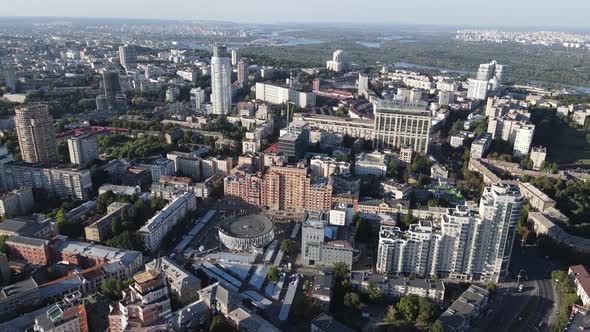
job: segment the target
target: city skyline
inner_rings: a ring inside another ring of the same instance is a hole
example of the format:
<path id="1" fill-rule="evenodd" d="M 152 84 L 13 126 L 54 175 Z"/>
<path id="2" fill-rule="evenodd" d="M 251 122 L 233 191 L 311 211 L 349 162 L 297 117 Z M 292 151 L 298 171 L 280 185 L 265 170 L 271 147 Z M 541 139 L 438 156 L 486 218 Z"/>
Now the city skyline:
<path id="1" fill-rule="evenodd" d="M 255 0 L 247 6 L 229 6 L 225 4 L 207 3 L 206 15 L 200 10 L 204 3 L 198 2 L 190 3 L 180 0 L 170 0 L 165 7 L 153 0 L 141 1 L 132 0 L 122 3 L 111 0 L 104 1 L 102 6 L 93 8 L 91 13 L 83 2 L 68 0 L 60 0 L 48 8 L 41 0 L 34 0 L 23 4 L 15 3 L 5 6 L 1 17 L 35 17 L 80 18 L 143 19 L 217 21 L 244 23 L 274 24 L 281 23 L 311 23 L 370 24 L 456 26 L 491 27 L 501 28 L 516 27 L 554 27 L 588 29 L 590 25 L 584 19 L 584 13 L 590 10 L 590 4 L 572 0 L 565 0 L 558 3 L 562 12 L 569 12 L 568 16 L 555 17 L 553 9 L 554 1 L 550 0 L 510 2 L 506 0 L 498 0 L 495 4 L 496 8 L 508 8 L 499 15 L 491 15 L 469 0 L 456 0 L 442 3 L 432 0 L 419 3 L 397 3 L 378 0 L 363 4 L 364 8 L 362 17 L 353 8 L 358 7 L 357 3 L 350 0 L 325 0 L 318 2 L 307 0 L 281 4 L 280 10 L 267 0 Z M 121 10 L 112 11 L 113 5 Z M 526 12 L 528 16 L 522 17 L 521 12 Z M 153 11 L 154 5 L 159 11 Z"/>

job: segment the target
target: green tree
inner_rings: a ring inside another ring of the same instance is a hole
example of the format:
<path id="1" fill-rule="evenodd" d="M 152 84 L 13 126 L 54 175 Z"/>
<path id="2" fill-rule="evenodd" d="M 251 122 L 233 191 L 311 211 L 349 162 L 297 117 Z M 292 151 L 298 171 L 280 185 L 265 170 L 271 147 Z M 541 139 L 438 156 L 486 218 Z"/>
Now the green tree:
<path id="1" fill-rule="evenodd" d="M 348 307 L 359 310 L 361 307 L 361 303 L 360 298 L 358 294 L 354 292 L 350 292 L 345 294 L 344 299 L 344 304 Z"/>
<path id="2" fill-rule="evenodd" d="M 227 322 L 223 315 L 217 315 L 215 316 L 214 316 L 210 325 L 209 331 L 212 332 L 230 332 L 234 331 L 234 330 L 231 325 Z"/>
<path id="3" fill-rule="evenodd" d="M 444 332 L 444 327 L 441 321 L 437 320 L 432 326 L 431 328 L 431 332 Z"/>
<path id="4" fill-rule="evenodd" d="M 410 295 L 403 296 L 397 304 L 397 309 L 401 314 L 405 320 L 410 321 L 415 321 L 420 311 L 419 302 L 419 296 L 412 294 L 408 294 Z"/>
<path id="5" fill-rule="evenodd" d="M 123 289 L 127 288 L 133 282 L 132 278 L 122 281 L 118 280 L 113 277 L 109 277 L 102 282 L 100 287 L 103 294 L 108 297 L 114 301 L 120 300 L 122 295 L 121 293 Z"/>
<path id="6" fill-rule="evenodd" d="M 113 218 L 111 225 L 112 234 L 116 236 L 116 235 L 120 234 L 121 230 L 121 223 L 119 219 L 117 218 Z"/>
<path id="7" fill-rule="evenodd" d="M 436 316 L 436 312 L 435 308 L 433 304 L 429 299 L 424 297 L 419 297 L 419 313 L 417 318 L 417 322 L 423 325 L 429 325 L 434 320 Z"/>
<path id="8" fill-rule="evenodd" d="M 487 284 L 487 286 L 486 287 L 489 292 L 493 294 L 494 293 L 496 292 L 497 287 L 495 283 L 491 281 Z"/>
<path id="9" fill-rule="evenodd" d="M 67 221 L 65 209 L 64 208 L 60 208 L 57 213 L 55 217 L 56 219 L 56 223 L 60 231 L 63 231 L 66 226 Z"/>
<path id="10" fill-rule="evenodd" d="M 350 277 L 350 271 L 349 267 L 346 263 L 342 262 L 336 262 L 338 263 L 334 263 L 334 267 L 332 272 L 335 280 L 338 282 L 340 282 L 346 279 L 347 281 Z"/>
<path id="11" fill-rule="evenodd" d="M 373 303 L 379 303 L 383 301 L 383 295 L 380 288 L 373 282 L 369 282 L 367 289 L 368 296 L 370 301 Z"/>
<path id="12" fill-rule="evenodd" d="M 398 321 L 399 313 L 395 306 L 392 305 L 388 307 L 384 320 L 386 324 L 394 324 Z"/>
<path id="13" fill-rule="evenodd" d="M 371 227 L 366 220 L 364 220 L 360 218 L 358 218 L 356 223 L 355 230 L 355 238 L 357 241 L 366 242 L 370 239 Z"/>
<path id="14" fill-rule="evenodd" d="M 291 240 L 287 239 L 281 241 L 280 249 L 286 254 L 290 254 L 292 252 L 293 248 L 293 244 Z"/>
<path id="15" fill-rule="evenodd" d="M 280 276 L 278 269 L 276 266 L 271 266 L 267 273 L 267 278 L 271 281 L 276 282 L 279 280 Z"/>
<path id="16" fill-rule="evenodd" d="M 9 236 L 5 235 L 0 235 L 0 252 L 7 254 L 8 252 L 8 250 L 5 243 Z"/>

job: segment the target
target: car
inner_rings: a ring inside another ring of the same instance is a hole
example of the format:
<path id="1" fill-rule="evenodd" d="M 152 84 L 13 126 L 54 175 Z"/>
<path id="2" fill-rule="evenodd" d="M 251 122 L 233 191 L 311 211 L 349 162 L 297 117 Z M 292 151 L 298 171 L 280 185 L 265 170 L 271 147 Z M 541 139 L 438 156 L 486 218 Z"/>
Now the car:
<path id="1" fill-rule="evenodd" d="M 522 292 L 523 288 L 523 286 L 521 283 L 518 287 L 518 292 Z"/>

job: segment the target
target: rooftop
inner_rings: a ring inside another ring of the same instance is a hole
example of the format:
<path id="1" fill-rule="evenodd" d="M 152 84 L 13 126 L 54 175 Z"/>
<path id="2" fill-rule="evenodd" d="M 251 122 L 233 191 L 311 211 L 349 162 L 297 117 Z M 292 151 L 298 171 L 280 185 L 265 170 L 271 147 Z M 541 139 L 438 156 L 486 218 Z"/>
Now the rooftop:
<path id="1" fill-rule="evenodd" d="M 260 236 L 269 232 L 274 228 L 273 222 L 261 215 L 251 214 L 227 219 L 220 228 L 220 231 L 234 237 L 247 238 L 252 238 Z"/>
<path id="2" fill-rule="evenodd" d="M 352 332 L 353 330 L 336 320 L 331 316 L 325 313 L 323 313 L 318 316 L 312 320 L 311 324 L 316 327 L 322 331 L 329 332 Z"/>

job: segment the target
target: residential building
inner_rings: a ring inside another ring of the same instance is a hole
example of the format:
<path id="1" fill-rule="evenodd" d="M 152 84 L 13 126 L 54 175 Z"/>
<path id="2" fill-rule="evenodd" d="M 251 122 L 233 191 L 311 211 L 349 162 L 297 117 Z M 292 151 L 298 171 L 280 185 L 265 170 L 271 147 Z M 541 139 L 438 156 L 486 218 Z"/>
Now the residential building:
<path id="1" fill-rule="evenodd" d="M 112 70 L 104 70 L 103 73 L 103 84 L 108 107 L 113 108 L 116 104 L 117 95 L 122 92 L 119 76 L 119 72 Z"/>
<path id="2" fill-rule="evenodd" d="M 147 221 L 145 225 L 140 228 L 139 233 L 142 237 L 147 250 L 154 252 L 160 248 L 161 242 L 166 234 L 169 232 L 176 223 L 187 215 L 187 213 L 196 209 L 196 201 L 195 194 L 191 192 L 186 192 L 173 200 L 153 217 Z"/>
<path id="3" fill-rule="evenodd" d="M 89 332 L 89 327 L 85 303 L 80 292 L 75 292 L 64 297 L 64 299 L 54 304 L 42 314 L 37 316 L 35 319 L 34 331 L 45 332 L 69 331 L 84 332 Z"/>
<path id="4" fill-rule="evenodd" d="M 486 100 L 488 91 L 488 87 L 489 83 L 487 80 L 469 79 L 468 82 L 468 91 L 467 96 L 469 99 L 480 100 Z"/>
<path id="5" fill-rule="evenodd" d="M 314 318 L 311 323 L 311 332 L 351 332 L 355 330 L 353 330 L 335 319 L 331 316 L 325 313 L 321 313 L 318 317 Z"/>
<path id="6" fill-rule="evenodd" d="M 49 112 L 48 104 L 28 104 L 28 105 L 15 108 L 15 125 L 22 157 L 25 162 L 36 163 L 53 163 L 57 161 L 57 145 L 55 135 L 55 130 L 53 124 L 53 119 Z"/>
<path id="7" fill-rule="evenodd" d="M 413 159 L 414 153 L 414 149 L 410 146 L 402 146 L 400 149 L 399 156 L 399 160 L 407 165 L 411 164 Z"/>
<path id="8" fill-rule="evenodd" d="M 51 167 L 40 164 L 32 164 L 19 161 L 11 162 L 4 165 L 4 172 L 7 189 L 10 190 L 26 186 L 34 188 L 42 189 L 61 197 L 68 197 L 81 200 L 85 198 L 85 193 L 92 189 L 91 175 L 89 169 L 84 169 L 68 167 Z"/>
<path id="9" fill-rule="evenodd" d="M 492 135 L 488 133 L 481 133 L 472 143 L 470 153 L 470 158 L 479 159 L 484 158 L 487 152 L 491 146 L 492 142 Z"/>
<path id="10" fill-rule="evenodd" d="M 450 143 L 451 147 L 456 148 L 463 146 L 466 139 L 470 139 L 475 137 L 475 135 L 473 132 L 460 130 L 462 131 L 457 132 L 450 137 Z"/>
<path id="11" fill-rule="evenodd" d="M 197 180 L 201 179 L 201 158 L 189 153 L 178 152 L 174 151 L 167 154 L 167 159 L 174 161 L 174 168 L 175 174 L 180 174 L 191 178 Z"/>
<path id="12" fill-rule="evenodd" d="M 26 311 L 30 308 L 38 305 L 41 303 L 41 299 L 38 285 L 31 277 L 23 281 L 17 282 L 7 286 L 2 287 L 0 290 L 0 316 L 3 320 L 10 318 L 15 317 L 19 311 Z"/>
<path id="13" fill-rule="evenodd" d="M 33 194 L 31 187 L 22 187 L 20 188 L 6 192 L 0 194 L 0 217 L 4 218 L 8 218 L 21 215 L 26 215 L 30 214 L 33 208 L 34 202 Z"/>
<path id="14" fill-rule="evenodd" d="M 576 294 L 581 298 L 582 304 L 586 307 L 590 305 L 590 275 L 587 270 L 583 265 L 576 265 L 574 266 L 570 266 L 568 270 L 568 274 L 573 280 L 573 282 L 576 288 Z"/>
<path id="15" fill-rule="evenodd" d="M 417 152 L 427 153 L 428 149 L 429 137 L 432 118 L 429 111 L 426 108 L 426 103 L 422 102 L 412 104 L 408 104 L 397 101 L 382 101 L 374 103 L 374 148 L 379 149 L 398 149 L 404 146 L 410 146 Z"/>
<path id="16" fill-rule="evenodd" d="M 16 73 L 15 73 L 14 69 L 13 69 L 9 67 L 5 69 L 4 74 L 5 83 L 7 88 L 8 88 L 8 92 L 13 94 L 16 93 L 17 87 Z"/>
<path id="17" fill-rule="evenodd" d="M 119 56 L 120 64 L 127 70 L 129 70 L 137 64 L 137 57 L 136 50 L 135 46 L 131 45 L 121 45 L 123 46 L 119 46 Z"/>
<path id="18" fill-rule="evenodd" d="M 243 85 L 243 84 L 248 82 L 249 70 L 249 60 L 245 58 L 241 58 L 238 62 L 237 67 L 237 82 Z"/>
<path id="19" fill-rule="evenodd" d="M 266 83 L 262 83 L 258 82 L 255 87 L 256 95 L 256 99 L 273 104 L 291 104 L 297 108 L 301 108 L 312 107 L 316 105 L 316 95 L 313 93 L 300 92 L 292 89 Z"/>
<path id="20" fill-rule="evenodd" d="M 518 185 L 519 188 L 524 197 L 528 200 L 530 205 L 535 209 L 541 212 L 545 212 L 547 209 L 552 208 L 556 206 L 556 202 L 543 192 L 532 184 L 527 182 L 519 182 Z"/>
<path id="21" fill-rule="evenodd" d="M 20 217 L 8 219 L 0 223 L 0 235 L 10 236 L 17 235 L 28 237 L 43 239 L 52 239 L 57 233 L 53 218 L 38 218 L 38 216 L 31 216 L 29 217 Z"/>
<path id="22" fill-rule="evenodd" d="M 359 73 L 358 81 L 357 86 L 357 91 L 358 95 L 362 95 L 363 96 L 368 97 L 369 87 L 369 79 L 368 75 L 363 73 Z"/>
<path id="23" fill-rule="evenodd" d="M 384 296 L 398 298 L 411 294 L 430 299 L 434 302 L 439 303 L 443 303 L 444 298 L 445 288 L 443 281 L 435 281 L 430 279 L 416 278 L 410 278 L 402 276 L 388 276 L 377 274 L 373 274 L 369 272 L 351 272 L 351 285 L 359 291 L 365 293 L 369 291 L 369 285 L 373 285 L 377 287 Z"/>
<path id="24" fill-rule="evenodd" d="M 198 300 L 197 293 L 201 288 L 201 280 L 182 268 L 171 259 L 167 257 L 161 257 L 146 264 L 146 271 L 151 271 L 160 272 L 164 274 L 167 280 L 168 286 L 172 297 L 176 298 L 180 303 L 185 304 Z"/>
<path id="25" fill-rule="evenodd" d="M 337 72 L 347 71 L 349 66 L 348 58 L 346 53 L 344 51 L 340 50 L 335 50 L 337 51 L 333 52 L 332 60 L 327 61 L 326 66 L 327 69 Z"/>
<path id="26" fill-rule="evenodd" d="M 301 256 L 304 265 L 312 266 L 316 265 L 323 266 L 331 266 L 335 263 L 340 262 L 346 263 L 350 267 L 352 267 L 354 250 L 350 243 L 346 240 L 341 240 L 325 241 L 325 234 L 328 214 L 321 212 L 315 212 L 305 211 L 302 224 Z"/>
<path id="27" fill-rule="evenodd" d="M 318 211 L 323 211 L 329 209 L 331 205 L 332 188 L 325 179 L 314 180 L 309 176 L 306 168 L 271 166 L 264 177 L 265 185 L 261 195 L 261 202 L 262 206 L 267 206 L 273 210 L 277 210 L 300 211 L 304 209 L 308 209 Z"/>
<path id="28" fill-rule="evenodd" d="M 284 130 L 284 134 L 281 134 L 278 142 L 279 152 L 283 153 L 286 157 L 293 161 L 298 161 L 303 157 L 309 143 L 309 132 L 308 128 L 304 124 L 300 127 L 290 125 Z"/>
<path id="29" fill-rule="evenodd" d="M 439 318 L 438 321 L 442 323 L 444 331 L 468 331 L 470 328 L 470 323 L 475 320 L 480 316 L 487 305 L 489 298 L 489 291 L 481 287 L 474 285 L 470 285 L 468 289 L 454 302 L 451 305 Z"/>
<path id="30" fill-rule="evenodd" d="M 517 157 L 521 157 L 526 155 L 529 153 L 532 143 L 534 133 L 535 129 L 535 125 L 522 123 L 519 123 L 515 129 L 515 135 L 514 142 L 513 155 Z"/>
<path id="31" fill-rule="evenodd" d="M 200 87 L 196 87 L 198 88 L 192 88 L 190 91 L 190 99 L 192 104 L 194 108 L 198 110 L 202 108 L 205 102 L 205 90 Z"/>
<path id="32" fill-rule="evenodd" d="M 241 59 L 241 57 L 240 53 L 238 49 L 231 49 L 231 62 L 232 66 L 237 66 L 237 65 Z"/>
<path id="33" fill-rule="evenodd" d="M 466 206 L 458 206 L 453 209 L 449 209 L 440 222 L 423 220 L 416 224 L 412 224 L 407 232 L 401 232 L 398 227 L 388 226 L 381 227 L 377 260 L 377 272 L 382 273 L 413 273 L 424 276 L 440 275 L 453 279 L 492 281 L 497 282 L 501 277 L 506 275 L 511 256 L 517 223 L 524 199 L 517 187 L 503 183 L 486 186 L 477 212 Z"/>
<path id="34" fill-rule="evenodd" d="M 226 115 L 230 113 L 232 109 L 231 67 L 230 60 L 225 46 L 215 46 L 213 49 L 213 55 L 211 58 L 211 83 L 212 91 L 211 95 L 212 109 L 212 114 L 222 115 Z"/>
<path id="35" fill-rule="evenodd" d="M 319 271 L 314 278 L 312 287 L 311 292 L 311 296 L 317 300 L 322 308 L 329 309 L 332 295 L 333 281 L 333 277 L 329 270 L 325 269 L 326 270 Z"/>
<path id="36" fill-rule="evenodd" d="M 346 175 L 351 173 L 351 167 L 350 163 L 342 161 L 339 162 L 332 158 L 319 156 L 313 156 L 310 161 L 310 165 L 311 175 L 317 177 L 321 177 L 328 178 L 332 173 L 342 174 Z"/>
<path id="37" fill-rule="evenodd" d="M 368 153 L 362 152 L 356 156 L 355 164 L 354 169 L 354 174 L 358 176 L 362 176 L 373 175 L 378 178 L 382 178 L 385 177 L 387 170 L 387 165 L 388 163 L 386 155 L 378 152 Z"/>
<path id="38" fill-rule="evenodd" d="M 166 279 L 163 273 L 152 271 L 140 272 L 133 277 L 134 283 L 129 288 L 123 291 L 123 299 L 110 306 L 110 311 L 108 316 L 109 324 L 109 331 L 116 332 L 140 330 L 146 329 L 164 330 L 167 319 L 171 317 L 171 306 L 167 286 Z M 160 329 L 157 328 L 158 325 L 163 325 Z"/>
<path id="39" fill-rule="evenodd" d="M 152 182 L 158 182 L 161 176 L 172 176 L 176 175 L 175 166 L 175 162 L 169 159 L 161 157 L 162 158 L 157 159 L 152 162 L 151 167 Z"/>
<path id="40" fill-rule="evenodd" d="M 329 225 L 340 226 L 348 226 L 352 225 L 353 221 L 354 213 L 354 206 L 350 204 L 345 203 L 335 202 L 329 212 L 329 216 L 328 221 Z"/>
<path id="41" fill-rule="evenodd" d="M 121 224 L 125 212 L 128 217 L 126 218 L 132 218 L 134 211 L 134 206 L 128 203 L 114 202 L 107 207 L 107 214 L 91 224 L 85 227 L 85 236 L 87 241 L 104 242 L 112 233 L 112 225 L 114 220 L 117 219 Z"/>
<path id="42" fill-rule="evenodd" d="M 43 266 L 48 264 L 50 260 L 49 241 L 30 237 L 26 237 L 17 235 L 13 235 L 4 242 L 7 249 L 9 258 L 12 260 L 18 260 L 23 261 L 29 264 Z"/>
<path id="43" fill-rule="evenodd" d="M 303 121 L 309 126 L 310 130 L 320 130 L 328 133 L 342 135 L 340 136 L 348 135 L 354 138 L 362 138 L 368 140 L 372 140 L 374 136 L 374 121 L 370 119 L 358 119 L 344 118 L 336 116 L 297 113 L 293 115 L 293 121 Z"/>
<path id="44" fill-rule="evenodd" d="M 530 155 L 530 159 L 533 163 L 533 170 L 540 170 L 543 165 L 544 161 L 545 163 L 547 153 L 547 149 L 544 147 L 538 146 L 540 147 L 532 147 L 531 150 Z"/>
<path id="45" fill-rule="evenodd" d="M 97 136 L 91 133 L 71 137 L 67 139 L 70 158 L 71 163 L 76 164 L 87 164 L 97 159 L 98 159 L 98 155 Z"/>

